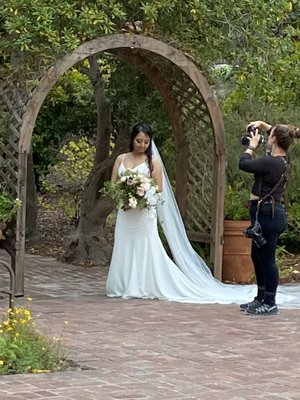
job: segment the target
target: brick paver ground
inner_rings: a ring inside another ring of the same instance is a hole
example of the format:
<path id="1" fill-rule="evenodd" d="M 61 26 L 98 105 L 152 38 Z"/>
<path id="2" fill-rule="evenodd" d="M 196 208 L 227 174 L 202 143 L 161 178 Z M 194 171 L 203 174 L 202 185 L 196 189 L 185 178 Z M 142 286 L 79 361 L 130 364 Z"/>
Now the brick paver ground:
<path id="1" fill-rule="evenodd" d="M 300 335 L 299 330 L 300 310 L 282 310 L 278 316 L 262 317 L 247 316 L 235 305 L 201 305 L 145 300 L 123 300 L 106 298 L 104 289 L 107 270 L 98 268 L 85 268 L 60 263 L 50 258 L 26 255 L 26 296 L 32 297 L 31 309 L 38 326 L 54 336 L 60 337 L 68 350 L 68 357 L 82 366 L 81 370 L 47 374 L 31 374 L 0 377 L 0 400 L 119 400 L 123 399 L 146 400 L 150 399 L 163 400 L 242 400 L 259 399 L 270 400 L 281 399 L 300 400 Z M 24 303 L 26 299 L 17 299 L 20 304 Z M 2 309 L 7 304 L 1 299 Z M 0 252 L 0 257 L 5 258 L 5 254 Z"/>

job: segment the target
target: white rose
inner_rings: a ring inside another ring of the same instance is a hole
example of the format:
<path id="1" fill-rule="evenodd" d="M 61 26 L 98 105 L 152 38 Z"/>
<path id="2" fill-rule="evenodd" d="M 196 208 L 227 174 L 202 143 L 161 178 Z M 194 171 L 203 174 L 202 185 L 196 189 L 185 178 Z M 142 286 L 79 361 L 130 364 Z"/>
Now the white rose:
<path id="1" fill-rule="evenodd" d="M 129 200 L 129 207 L 132 208 L 136 208 L 137 206 L 137 201 L 136 199 L 131 197 Z"/>

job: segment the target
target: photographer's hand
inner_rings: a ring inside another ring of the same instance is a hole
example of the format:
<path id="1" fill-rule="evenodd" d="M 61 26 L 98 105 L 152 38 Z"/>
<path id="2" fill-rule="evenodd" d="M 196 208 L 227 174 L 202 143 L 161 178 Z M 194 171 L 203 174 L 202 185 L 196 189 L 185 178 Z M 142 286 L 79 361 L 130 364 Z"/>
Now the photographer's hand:
<path id="1" fill-rule="evenodd" d="M 247 128 L 251 127 L 255 128 L 259 128 L 266 132 L 270 131 L 270 130 L 272 127 L 273 126 L 263 121 L 259 121 L 259 120 L 257 121 L 253 121 L 248 124 Z"/>
<path id="2" fill-rule="evenodd" d="M 261 137 L 258 131 L 258 127 L 257 129 L 256 127 L 255 132 L 250 132 L 250 135 L 249 144 L 245 152 L 251 155 L 252 155 L 254 150 L 259 146 L 259 144 Z"/>

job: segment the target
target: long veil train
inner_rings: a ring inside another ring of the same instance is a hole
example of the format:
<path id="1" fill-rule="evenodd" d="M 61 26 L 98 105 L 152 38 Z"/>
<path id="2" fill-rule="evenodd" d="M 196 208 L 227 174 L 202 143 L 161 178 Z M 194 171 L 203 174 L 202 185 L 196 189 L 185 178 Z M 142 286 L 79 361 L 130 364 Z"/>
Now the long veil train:
<path id="1" fill-rule="evenodd" d="M 157 210 L 158 218 L 167 240 L 177 267 L 192 281 L 201 289 L 202 295 L 203 303 L 220 303 L 224 304 L 235 303 L 244 303 L 252 300 L 256 293 L 256 289 L 255 285 L 245 285 L 225 284 L 214 278 L 209 268 L 192 247 L 186 234 L 185 229 L 169 179 L 158 150 L 153 142 L 153 153 L 159 160 L 162 166 L 163 172 L 163 190 L 161 200 L 158 205 Z M 278 288 L 276 301 L 279 306 L 287 308 L 300 308 L 300 285 L 282 285 Z"/>

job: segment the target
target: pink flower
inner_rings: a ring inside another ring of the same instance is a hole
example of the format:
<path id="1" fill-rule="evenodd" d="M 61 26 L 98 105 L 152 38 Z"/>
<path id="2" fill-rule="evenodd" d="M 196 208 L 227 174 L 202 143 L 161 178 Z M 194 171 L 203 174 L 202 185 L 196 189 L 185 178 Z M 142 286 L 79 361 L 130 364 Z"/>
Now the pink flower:
<path id="1" fill-rule="evenodd" d="M 140 187 L 137 189 L 137 195 L 141 197 L 143 197 L 145 195 L 145 191 L 144 188 Z"/>
<path id="2" fill-rule="evenodd" d="M 127 180 L 127 184 L 128 186 L 132 186 L 134 183 L 133 179 L 131 178 L 133 177 L 129 177 Z"/>

